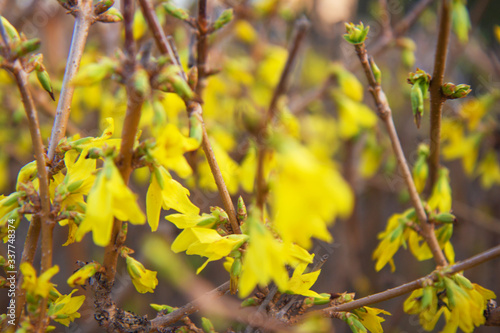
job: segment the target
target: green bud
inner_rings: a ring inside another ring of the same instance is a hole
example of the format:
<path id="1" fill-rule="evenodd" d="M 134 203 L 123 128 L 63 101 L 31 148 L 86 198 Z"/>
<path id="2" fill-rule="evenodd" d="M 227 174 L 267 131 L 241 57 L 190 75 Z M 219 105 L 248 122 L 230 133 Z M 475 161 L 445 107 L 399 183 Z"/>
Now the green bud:
<path id="1" fill-rule="evenodd" d="M 257 306 L 259 303 L 258 299 L 254 297 L 250 297 L 252 298 L 248 298 L 243 301 L 240 306 L 242 307 Z"/>
<path id="2" fill-rule="evenodd" d="M 458 286 L 456 285 L 454 281 L 449 278 L 445 277 L 443 277 L 443 279 L 445 286 L 446 290 L 446 294 L 448 298 L 449 302 L 449 304 L 448 304 L 450 308 L 454 308 L 456 304 L 455 294 L 455 290 Z"/>
<path id="3" fill-rule="evenodd" d="M 374 59 L 370 59 L 370 63 L 372 72 L 378 85 L 382 84 L 381 83 L 381 76 L 382 76 L 381 72 L 379 68 L 373 60 Z"/>
<path id="4" fill-rule="evenodd" d="M 314 298 L 314 304 L 317 305 L 322 305 L 327 304 L 329 303 L 331 299 L 331 295 L 327 293 L 321 293 L 319 298 L 317 297 Z"/>
<path id="5" fill-rule="evenodd" d="M 154 310 L 159 312 L 161 311 L 165 311 L 167 314 L 172 312 L 178 308 L 167 305 L 165 305 L 153 304 L 155 303 L 149 305 L 154 309 Z"/>
<path id="6" fill-rule="evenodd" d="M 1 202 L 2 206 L 6 207 L 10 206 L 14 204 L 18 204 L 18 198 L 25 194 L 25 192 L 21 191 L 17 192 L 15 192 L 11 194 L 7 197 L 2 200 Z"/>
<path id="7" fill-rule="evenodd" d="M 83 184 L 84 180 L 77 180 L 79 181 L 72 182 L 67 188 L 67 189 L 69 192 L 73 192 L 80 188 L 81 185 Z"/>
<path id="8" fill-rule="evenodd" d="M 415 62 L 415 56 L 414 51 L 404 48 L 401 52 L 401 58 L 404 66 L 408 68 L 410 68 L 414 66 Z"/>
<path id="9" fill-rule="evenodd" d="M 431 286 L 427 286 L 423 288 L 423 292 L 421 302 L 421 309 L 422 311 L 429 307 L 431 305 L 433 297 L 434 297 L 434 288 Z"/>
<path id="10" fill-rule="evenodd" d="M 441 223 L 452 223 L 456 222 L 456 218 L 453 214 L 447 213 L 440 213 L 434 217 L 435 220 Z"/>
<path id="11" fill-rule="evenodd" d="M 202 143 L 203 137 L 203 124 L 199 114 L 197 113 L 193 113 L 189 118 L 190 129 L 189 130 L 189 137 L 196 139 L 196 141 L 200 144 Z"/>
<path id="12" fill-rule="evenodd" d="M 175 5 L 170 2 L 167 2 L 163 4 L 163 7 L 168 14 L 176 18 L 181 20 L 185 20 L 189 19 L 189 14 L 181 8 L 176 7 Z"/>
<path id="13" fill-rule="evenodd" d="M 416 83 L 412 86 L 411 91 L 411 101 L 415 124 L 416 124 L 417 128 L 419 128 L 421 123 L 421 117 L 423 116 L 424 106 L 424 100 L 422 90 L 420 86 L 420 84 Z"/>
<path id="14" fill-rule="evenodd" d="M 211 321 L 208 319 L 204 317 L 202 317 L 201 320 L 201 324 L 204 332 L 207 333 L 215 333 L 215 330 L 213 325 Z"/>
<path id="15" fill-rule="evenodd" d="M 15 43 L 19 41 L 20 41 L 20 36 L 18 32 L 12 24 L 6 19 L 2 16 L 1 17 L 2 23 L 10 40 L 11 43 Z"/>
<path id="16" fill-rule="evenodd" d="M 200 220 L 196 225 L 199 227 L 210 227 L 210 228 L 217 224 L 218 220 L 216 217 L 211 215 L 205 214 L 203 219 Z"/>
<path id="17" fill-rule="evenodd" d="M 213 26 L 214 30 L 216 30 L 220 29 L 227 24 L 232 21 L 233 17 L 233 9 L 231 8 L 224 10 L 214 23 Z"/>
<path id="18" fill-rule="evenodd" d="M 211 214 L 215 217 L 221 222 L 225 222 L 229 221 L 228 215 L 227 214 L 222 208 L 218 207 L 210 207 Z"/>
<path id="19" fill-rule="evenodd" d="M 457 283 L 470 290 L 473 289 L 473 286 L 471 282 L 461 274 L 460 273 L 456 273 L 458 274 L 453 275 L 453 277 Z"/>
<path id="20" fill-rule="evenodd" d="M 47 71 L 45 70 L 41 71 L 36 71 L 37 77 L 39 82 L 43 88 L 43 89 L 47 91 L 52 99 L 53 100 L 55 101 L 55 99 L 51 83 L 49 75 Z"/>
<path id="21" fill-rule="evenodd" d="M 192 90 L 188 84 L 184 79 L 177 75 L 175 75 L 170 77 L 170 83 L 171 83 L 175 93 L 176 93 L 184 100 L 189 100 L 193 98 L 194 94 Z"/>
<path id="22" fill-rule="evenodd" d="M 76 86 L 84 86 L 93 84 L 101 81 L 112 74 L 116 65 L 114 61 L 108 58 L 104 58 L 98 63 L 92 63 L 80 69 L 76 76 L 72 79 L 71 83 Z"/>
<path id="23" fill-rule="evenodd" d="M 123 21 L 123 16 L 120 12 L 120 11 L 113 7 L 109 9 L 105 12 L 101 14 L 96 17 L 96 21 L 98 21 L 104 23 L 114 23 Z"/>
<path id="24" fill-rule="evenodd" d="M 466 84 L 463 84 L 455 85 L 452 83 L 445 83 L 442 87 L 442 91 L 446 98 L 450 99 L 454 99 L 466 97 L 471 91 L 470 86 Z"/>
<path id="25" fill-rule="evenodd" d="M 102 0 L 98 2 L 97 2 L 94 7 L 94 15 L 97 16 L 107 11 L 114 5 L 114 0 Z"/>
<path id="26" fill-rule="evenodd" d="M 19 43 L 14 47 L 12 51 L 15 56 L 18 57 L 22 57 L 30 53 L 35 51 L 39 48 L 41 43 L 40 39 L 36 38 L 32 38 L 34 39 L 27 40 Z"/>
<path id="27" fill-rule="evenodd" d="M 362 22 L 361 21 L 359 25 L 354 25 L 354 23 L 345 23 L 346 30 L 346 34 L 343 35 L 344 39 L 348 42 L 354 45 L 364 43 L 366 39 L 367 35 L 369 31 L 369 25 L 365 28 Z"/>
<path id="28" fill-rule="evenodd" d="M 247 211 L 246 206 L 241 196 L 239 196 L 237 204 L 237 218 L 240 223 L 244 223 L 247 217 Z"/>

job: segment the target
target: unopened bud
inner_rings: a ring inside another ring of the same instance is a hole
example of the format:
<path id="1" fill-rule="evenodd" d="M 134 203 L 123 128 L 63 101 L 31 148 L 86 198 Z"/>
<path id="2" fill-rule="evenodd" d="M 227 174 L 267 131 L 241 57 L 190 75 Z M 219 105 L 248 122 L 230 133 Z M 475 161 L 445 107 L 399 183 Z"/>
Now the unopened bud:
<path id="1" fill-rule="evenodd" d="M 102 0 L 98 2 L 97 2 L 94 7 L 94 15 L 97 16 L 109 10 L 114 4 L 114 0 Z"/>
<path id="2" fill-rule="evenodd" d="M 163 7 L 168 14 L 178 19 L 182 20 L 186 20 L 189 18 L 189 14 L 184 10 L 181 8 L 176 7 L 173 3 L 169 2 L 163 3 Z"/>
<path id="3" fill-rule="evenodd" d="M 247 211 L 246 206 L 244 202 L 242 197 L 241 196 L 238 198 L 237 207 L 237 217 L 240 224 L 245 222 L 245 221 L 247 217 Z"/>
<path id="4" fill-rule="evenodd" d="M 344 39 L 348 42 L 354 45 L 364 43 L 366 39 L 367 35 L 369 31 L 369 25 L 365 28 L 362 22 L 361 21 L 359 25 L 355 25 L 354 23 L 345 23 L 346 30 L 346 34 L 343 35 Z"/>
<path id="5" fill-rule="evenodd" d="M 221 28 L 230 22 L 233 18 L 233 9 L 231 8 L 224 10 L 214 23 L 213 27 L 215 31 Z"/>
<path id="6" fill-rule="evenodd" d="M 41 42 L 39 38 L 32 38 L 34 39 L 27 40 L 20 43 L 15 46 L 13 50 L 13 54 L 17 57 L 22 57 L 28 54 L 29 53 L 36 51 L 40 46 Z"/>

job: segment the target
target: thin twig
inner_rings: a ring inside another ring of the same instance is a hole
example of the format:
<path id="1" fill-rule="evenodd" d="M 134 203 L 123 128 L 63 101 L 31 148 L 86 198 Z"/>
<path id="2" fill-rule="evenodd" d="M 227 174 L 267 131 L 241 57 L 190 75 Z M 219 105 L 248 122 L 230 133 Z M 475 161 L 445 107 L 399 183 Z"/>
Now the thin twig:
<path id="1" fill-rule="evenodd" d="M 323 313 L 324 315 L 328 315 L 334 312 L 349 311 L 365 306 L 367 306 L 387 300 L 403 295 L 420 288 L 429 280 L 437 281 L 440 275 L 440 271 L 436 271 L 424 277 L 391 289 L 346 303 L 337 306 L 329 307 L 324 309 L 311 312 L 312 313 Z M 488 261 L 500 256 L 500 245 L 499 245 L 463 261 L 450 266 L 446 271 L 446 275 L 450 276 L 458 272 L 469 269 Z"/>
<path id="2" fill-rule="evenodd" d="M 232 201 L 224 181 L 222 174 L 218 165 L 209 140 L 203 120 L 202 113 L 202 106 L 196 102 L 187 102 L 186 105 L 189 115 L 196 115 L 202 124 L 203 134 L 202 146 L 218 189 L 221 198 L 223 202 L 224 208 L 227 213 L 234 233 L 240 234 L 241 232 L 236 216 L 236 212 Z M 153 7 L 149 0 L 138 0 L 149 27 L 152 31 L 157 45 L 162 54 L 168 54 L 174 64 L 179 66 L 181 75 L 186 81 L 187 77 L 181 66 L 177 61 L 174 53 L 169 43 L 167 38 L 160 25 Z"/>
<path id="3" fill-rule="evenodd" d="M 274 91 L 266 114 L 260 126 L 257 139 L 258 148 L 257 159 L 256 184 L 256 191 L 257 195 L 256 202 L 257 207 L 263 212 L 264 205 L 267 192 L 265 179 L 264 178 L 264 163 L 266 152 L 265 141 L 267 137 L 266 130 L 268 125 L 273 123 L 276 117 L 277 108 L 277 104 L 280 97 L 285 94 L 287 89 L 289 78 L 291 74 L 293 66 L 297 57 L 299 49 L 303 41 L 310 24 L 308 20 L 304 17 L 296 21 L 294 28 L 295 32 L 289 48 L 288 57 L 281 74 L 279 82 Z"/>
<path id="4" fill-rule="evenodd" d="M 198 29 L 197 34 L 197 41 L 196 45 L 197 49 L 197 55 L 196 64 L 198 72 L 198 77 L 197 84 L 195 90 L 196 94 L 201 98 L 203 90 L 205 86 L 205 80 L 207 75 L 207 69 L 206 65 L 208 54 L 208 43 L 207 38 L 208 32 L 207 7 L 207 0 L 198 0 L 198 12 L 197 25 Z"/>
<path id="5" fill-rule="evenodd" d="M 41 207 L 40 216 L 40 220 L 42 236 L 42 246 L 41 271 L 44 272 L 52 267 L 53 236 L 52 231 L 54 227 L 54 222 L 49 218 L 50 212 L 50 202 L 48 177 L 43 143 L 39 125 L 38 116 L 34 103 L 28 88 L 28 78 L 19 60 L 16 60 L 13 66 L 12 71 L 15 77 L 22 99 L 23 104 L 27 115 L 31 137 L 34 149 L 39 181 L 39 187 Z M 38 329 L 39 332 L 44 332 L 47 324 L 45 320 L 47 300 L 45 298 L 42 304 Z M 38 227 L 34 221 L 31 238 L 26 240 L 35 243 L 30 245 L 30 249 L 35 248 L 38 240 L 37 231 Z M 31 254 L 27 257 L 32 260 Z M 16 305 L 21 308 L 21 303 Z"/>
<path id="6" fill-rule="evenodd" d="M 400 171 L 405 181 L 410 197 L 412 203 L 415 209 L 417 217 L 420 222 L 424 237 L 431 251 L 438 266 L 445 266 L 447 262 L 436 238 L 434 231 L 434 225 L 429 223 L 423 206 L 416 188 L 397 133 L 392 117 L 392 113 L 384 92 L 372 73 L 364 43 L 355 45 L 356 52 L 363 68 L 369 84 L 371 93 L 376 105 L 379 117 L 381 118 L 385 125 L 389 135 L 395 156 L 397 160 Z"/>
<path id="7" fill-rule="evenodd" d="M 430 93 L 430 153 L 429 157 L 430 183 L 430 189 L 432 189 L 437 180 L 440 164 L 439 160 L 440 150 L 440 143 L 441 121 L 442 109 L 445 99 L 441 89 L 443 82 L 449 38 L 451 27 L 451 14 L 450 1 L 446 0 L 442 0 L 439 29 L 434 64 L 434 69 L 429 89 Z"/>
<path id="8" fill-rule="evenodd" d="M 71 109 L 71 103 L 75 87 L 71 82 L 77 73 L 79 68 L 84 49 L 88 35 L 89 29 L 92 24 L 93 18 L 92 13 L 92 0 L 80 0 L 77 10 L 72 11 L 76 16 L 72 38 L 64 76 L 55 118 L 48 149 L 48 159 L 50 163 L 53 160 L 56 148 L 59 142 L 65 135 L 68 121 Z"/>

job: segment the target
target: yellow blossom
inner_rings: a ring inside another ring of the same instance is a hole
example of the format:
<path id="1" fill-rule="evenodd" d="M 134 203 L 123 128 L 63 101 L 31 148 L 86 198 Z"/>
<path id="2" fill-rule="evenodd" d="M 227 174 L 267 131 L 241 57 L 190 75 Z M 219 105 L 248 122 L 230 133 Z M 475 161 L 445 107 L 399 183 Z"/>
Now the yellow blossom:
<path id="1" fill-rule="evenodd" d="M 151 227 L 152 231 L 156 231 L 158 227 L 160 213 L 161 207 L 165 210 L 173 209 L 184 214 L 193 214 L 197 215 L 199 212 L 199 208 L 194 205 L 189 199 L 189 191 L 178 182 L 174 180 L 168 171 L 162 166 L 158 167 L 154 167 L 151 177 L 151 182 L 147 192 L 146 201 L 148 222 Z"/>
<path id="2" fill-rule="evenodd" d="M 285 242 L 296 243 L 302 247 L 309 248 L 311 244 L 311 236 L 326 241 L 331 241 L 332 238 L 326 227 L 338 216 L 347 216 L 351 211 L 353 204 L 353 197 L 350 188 L 333 166 L 320 162 L 303 146 L 288 137 L 276 155 L 276 175 L 271 182 L 271 199 L 273 215 L 273 225 Z"/>
<path id="3" fill-rule="evenodd" d="M 68 295 L 62 295 L 56 299 L 53 303 L 51 303 L 48 311 L 48 315 L 55 321 L 64 325 L 68 327 L 73 320 L 82 316 L 77 312 L 82 305 L 86 297 L 82 295 L 74 297 L 71 296 L 79 289 L 75 289 Z"/>
<path id="4" fill-rule="evenodd" d="M 32 265 L 27 262 L 25 262 L 20 265 L 20 269 L 24 277 L 22 288 L 32 295 L 38 295 L 44 298 L 46 298 L 54 285 L 49 281 L 53 276 L 59 272 L 59 268 L 57 265 L 50 268 L 37 277 L 36 272 Z"/>
<path id="5" fill-rule="evenodd" d="M 99 263 L 93 262 L 87 264 L 78 270 L 74 273 L 68 278 L 67 282 L 69 286 L 73 287 L 76 285 L 84 285 L 88 279 L 92 277 L 95 273 L 99 271 L 100 267 L 101 267 Z"/>
<path id="6" fill-rule="evenodd" d="M 128 256 L 126 258 L 127 270 L 137 291 L 140 293 L 144 293 L 149 292 L 153 293 L 158 283 L 157 276 L 156 278 L 157 272 L 152 271 L 145 269 L 143 265 L 132 257 Z"/>
<path id="7" fill-rule="evenodd" d="M 492 187 L 493 185 L 500 184 L 500 165 L 498 160 L 497 155 L 494 151 L 489 151 L 486 155 L 481 161 L 478 166 L 477 172 L 480 176 L 480 181 L 482 186 L 487 189 Z"/>
<path id="8" fill-rule="evenodd" d="M 296 267 L 292 276 L 288 282 L 287 287 L 287 293 L 297 294 L 310 297 L 320 297 L 320 295 L 314 291 L 310 289 L 314 284 L 318 278 L 321 270 L 317 270 L 313 272 L 303 274 L 309 263 L 305 262 L 300 264 Z"/>
<path id="9" fill-rule="evenodd" d="M 440 212 L 449 212 L 451 209 L 452 200 L 451 195 L 451 188 L 449 182 L 449 171 L 444 167 L 440 169 L 438 179 L 435 184 L 428 202 L 429 208 L 437 210 Z"/>
<path id="10" fill-rule="evenodd" d="M 95 182 L 87 198 L 87 205 L 85 217 L 76 233 L 76 238 L 79 242 L 87 232 L 92 231 L 94 243 L 100 246 L 106 246 L 110 241 L 113 225 L 114 217 L 123 221 L 128 221 L 134 224 L 141 224 L 145 223 L 145 216 L 137 204 L 135 195 L 125 184 L 117 168 L 111 159 L 106 158 L 102 169 L 98 174 Z"/>
<path id="11" fill-rule="evenodd" d="M 193 151 L 199 147 L 199 143 L 196 139 L 187 137 L 182 134 L 176 126 L 170 123 L 165 126 L 157 140 L 157 144 L 153 151 L 153 156 L 166 168 L 172 170 L 177 173 L 180 177 L 185 178 L 189 176 L 192 172 L 191 168 L 187 162 L 183 154 L 189 151 Z"/>
<path id="12" fill-rule="evenodd" d="M 373 259 L 377 260 L 375 268 L 379 272 L 388 262 L 391 266 L 391 270 L 394 271 L 395 269 L 393 257 L 403 243 L 404 241 L 404 233 L 406 217 L 406 212 L 402 214 L 395 214 L 391 216 L 387 224 L 386 230 L 378 235 L 378 238 L 382 240 L 373 253 Z"/>
<path id="13" fill-rule="evenodd" d="M 383 329 L 381 323 L 386 320 L 382 317 L 378 315 L 382 314 L 387 315 L 391 315 L 390 313 L 384 310 L 376 308 L 366 306 L 352 311 L 355 314 L 360 318 L 362 324 L 369 332 L 374 333 L 383 333 Z"/>
<path id="14" fill-rule="evenodd" d="M 361 130 L 373 127 L 377 123 L 377 118 L 374 112 L 364 104 L 354 100 L 335 90 L 332 95 L 338 107 L 339 113 L 339 123 L 340 137 L 344 139 L 349 139 L 359 134 Z"/>

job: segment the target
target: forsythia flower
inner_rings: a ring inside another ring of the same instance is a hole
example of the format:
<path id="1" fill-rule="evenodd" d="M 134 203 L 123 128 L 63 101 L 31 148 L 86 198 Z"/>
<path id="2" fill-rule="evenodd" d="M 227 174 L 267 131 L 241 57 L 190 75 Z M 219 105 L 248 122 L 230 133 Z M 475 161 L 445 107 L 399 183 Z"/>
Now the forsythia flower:
<path id="1" fill-rule="evenodd" d="M 291 139 L 287 138 L 276 157 L 277 169 L 277 174 L 271 185 L 271 199 L 273 215 L 273 226 L 285 242 L 296 243 L 301 246 L 307 248 L 311 246 L 311 236 L 326 241 L 331 241 L 332 238 L 326 227 L 338 216 L 347 216 L 351 211 L 353 204 L 353 196 L 350 188 L 337 171 L 330 165 L 323 164 L 304 147 Z"/>
<path id="2" fill-rule="evenodd" d="M 496 184 L 500 184 L 500 167 L 499 162 L 497 159 L 497 154 L 493 151 L 489 151 L 479 164 L 477 172 L 480 176 L 481 185 L 485 188 L 490 188 Z"/>
<path id="3" fill-rule="evenodd" d="M 185 214 L 193 214 L 197 215 L 199 212 L 199 208 L 194 205 L 189 199 L 189 191 L 171 177 L 170 173 L 162 166 L 158 167 L 159 168 L 154 167 L 154 171 L 151 176 L 151 182 L 147 192 L 146 201 L 148 222 L 151 227 L 152 231 L 156 231 L 158 227 L 160 213 L 162 206 L 164 210 L 173 209 Z"/>
<path id="4" fill-rule="evenodd" d="M 81 268 L 74 273 L 68 278 L 67 282 L 69 286 L 73 287 L 76 285 L 84 285 L 87 279 L 91 277 L 96 274 L 96 273 L 101 268 L 100 264 L 95 262 L 91 262 Z"/>
<path id="5" fill-rule="evenodd" d="M 53 276 L 59 272 L 59 268 L 57 265 L 52 267 L 43 273 L 38 277 L 36 276 L 36 272 L 32 265 L 27 262 L 21 263 L 20 269 L 24 277 L 22 288 L 26 290 L 29 294 L 38 295 L 44 298 L 48 296 L 50 291 L 54 285 L 49 281 Z"/>
<path id="6" fill-rule="evenodd" d="M 451 209 L 452 200 L 451 195 L 451 188 L 449 182 L 449 171 L 444 167 L 440 169 L 438 178 L 435 184 L 430 197 L 428 203 L 431 209 L 435 209 L 441 212 L 449 212 Z"/>
<path id="7" fill-rule="evenodd" d="M 113 217 L 123 221 L 128 221 L 134 224 L 145 224 L 145 217 L 137 204 L 135 195 L 125 184 L 117 168 L 114 163 L 110 158 L 106 158 L 102 169 L 98 174 L 95 182 L 88 196 L 85 218 L 81 223 L 76 233 L 76 238 L 79 242 L 87 232 L 92 231 L 94 243 L 100 246 L 106 246 L 110 241 L 113 224 Z"/>
<path id="8" fill-rule="evenodd" d="M 194 254 L 207 257 L 208 258 L 204 264 L 197 270 L 197 274 L 203 270 L 209 262 L 218 260 L 230 254 L 234 250 L 238 248 L 248 239 L 248 235 L 236 234 L 225 236 L 221 236 L 216 230 L 202 227 L 191 227 L 183 230 L 177 237 L 172 245 L 172 250 L 176 253 L 184 251 L 189 255 Z"/>
<path id="9" fill-rule="evenodd" d="M 332 95 L 339 109 L 339 121 L 340 137 L 344 139 L 348 139 L 357 135 L 361 130 L 373 127 L 377 121 L 377 117 L 371 109 L 363 103 L 353 100 L 339 92 L 333 92 Z"/>
<path id="10" fill-rule="evenodd" d="M 362 325 L 371 333 L 383 333 L 383 329 L 381 323 L 386 320 L 378 314 L 392 315 L 390 313 L 384 310 L 376 308 L 366 306 L 352 311 L 352 313 L 356 314 L 360 320 Z"/>
<path id="11" fill-rule="evenodd" d="M 145 269 L 141 263 L 129 256 L 126 257 L 127 270 L 137 291 L 141 293 L 149 292 L 153 293 L 158 283 L 157 276 L 156 278 L 157 272 L 152 271 Z"/>
<path id="12" fill-rule="evenodd" d="M 297 294 L 310 297 L 322 297 L 314 291 L 310 290 L 318 278 L 321 270 L 317 270 L 313 272 L 303 274 L 309 263 L 303 262 L 298 265 L 295 269 L 292 276 L 288 282 L 287 289 L 286 287 L 288 293 Z"/>
<path id="13" fill-rule="evenodd" d="M 48 315 L 57 322 L 67 326 L 77 318 L 82 316 L 77 312 L 82 305 L 86 297 L 82 295 L 74 297 L 70 297 L 79 289 L 75 289 L 68 295 L 62 295 L 58 298 L 52 303 L 51 303 L 48 311 Z"/>
<path id="14" fill-rule="evenodd" d="M 180 177 L 185 178 L 193 172 L 183 155 L 186 152 L 195 150 L 200 146 L 196 139 L 187 137 L 184 136 L 175 125 L 170 123 L 165 126 L 157 140 L 157 144 L 153 151 L 153 156 L 166 168 L 172 170 L 177 173 Z"/>
<path id="15" fill-rule="evenodd" d="M 105 120 L 106 127 L 103 132 L 101 136 L 96 138 L 92 137 L 88 137 L 77 139 L 68 143 L 72 146 L 79 149 L 101 148 L 105 145 L 118 148 L 121 142 L 121 139 L 111 139 L 114 133 L 114 119 L 108 116 Z"/>

